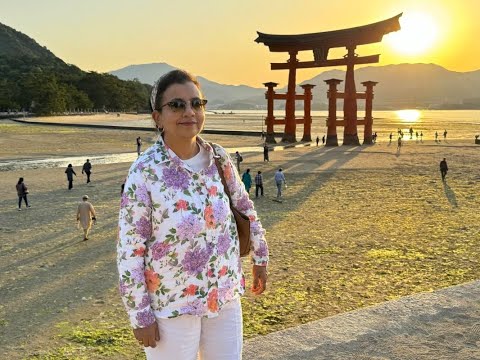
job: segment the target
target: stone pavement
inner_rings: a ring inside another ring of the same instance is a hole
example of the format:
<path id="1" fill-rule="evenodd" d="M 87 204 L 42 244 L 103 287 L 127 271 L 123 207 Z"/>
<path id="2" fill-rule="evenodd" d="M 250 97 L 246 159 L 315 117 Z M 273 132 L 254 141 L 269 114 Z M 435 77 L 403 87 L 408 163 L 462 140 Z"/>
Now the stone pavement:
<path id="1" fill-rule="evenodd" d="M 421 360 L 425 359 L 446 360 L 473 360 L 480 359 L 480 281 L 474 281 L 466 284 L 455 286 L 429 293 L 423 293 L 406 297 L 374 306 L 334 316 L 246 341 L 244 348 L 243 360 L 311 360 L 315 359 L 336 360 Z"/>

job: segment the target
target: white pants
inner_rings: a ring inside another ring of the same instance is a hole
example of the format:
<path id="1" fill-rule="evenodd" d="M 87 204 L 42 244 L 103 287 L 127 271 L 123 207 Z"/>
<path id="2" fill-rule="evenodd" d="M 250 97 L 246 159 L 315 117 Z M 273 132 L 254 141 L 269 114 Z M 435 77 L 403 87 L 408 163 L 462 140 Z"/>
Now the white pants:
<path id="1" fill-rule="evenodd" d="M 160 340 L 155 348 L 149 347 L 145 349 L 147 360 L 193 360 L 197 359 L 204 360 L 240 360 L 242 356 L 243 332 L 241 304 L 239 298 L 227 304 L 222 308 L 217 317 L 213 318 L 204 318 L 192 315 L 182 315 L 175 318 L 167 319 L 157 319 L 157 323 L 159 328 Z"/>

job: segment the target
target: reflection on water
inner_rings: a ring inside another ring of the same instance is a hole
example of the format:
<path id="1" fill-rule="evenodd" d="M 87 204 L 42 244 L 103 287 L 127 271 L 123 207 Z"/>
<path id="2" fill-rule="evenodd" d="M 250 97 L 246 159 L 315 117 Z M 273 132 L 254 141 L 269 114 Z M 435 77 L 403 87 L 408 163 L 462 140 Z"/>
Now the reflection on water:
<path id="1" fill-rule="evenodd" d="M 103 155 L 95 155 L 77 156 L 58 158 L 23 160 L 14 160 L 0 161 L 0 171 L 26 170 L 42 168 L 50 168 L 67 167 L 69 163 L 76 167 L 81 167 L 88 157 L 91 163 L 97 164 L 131 163 L 136 160 L 138 155 L 136 152 L 133 153 L 107 154 Z M 225 148 L 230 154 L 234 154 L 235 151 L 248 152 L 263 152 L 263 147 L 251 147 Z"/>
<path id="2" fill-rule="evenodd" d="M 412 109 L 407 109 L 409 110 L 399 110 L 394 112 L 398 119 L 399 119 L 406 122 L 415 122 L 419 120 L 422 114 L 421 111 Z"/>
<path id="3" fill-rule="evenodd" d="M 137 157 L 137 153 L 124 153 L 122 154 L 113 154 L 97 155 L 79 156 L 56 158 L 42 159 L 22 160 L 0 161 L 0 171 L 24 170 L 29 169 L 67 167 L 70 163 L 75 167 L 82 166 L 87 158 L 93 163 L 98 164 L 107 164 L 118 163 L 133 162 Z"/>

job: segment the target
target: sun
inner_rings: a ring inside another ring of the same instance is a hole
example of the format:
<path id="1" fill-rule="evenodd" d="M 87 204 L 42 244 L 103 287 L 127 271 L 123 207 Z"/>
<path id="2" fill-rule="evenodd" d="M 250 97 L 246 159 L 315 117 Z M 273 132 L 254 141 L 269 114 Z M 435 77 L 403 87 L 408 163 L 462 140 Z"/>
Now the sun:
<path id="1" fill-rule="evenodd" d="M 401 30 L 388 35 L 385 40 L 395 51 L 405 55 L 418 55 L 424 53 L 434 46 L 438 35 L 438 27 L 437 25 L 431 16 L 425 13 L 410 13 L 400 17 Z"/>

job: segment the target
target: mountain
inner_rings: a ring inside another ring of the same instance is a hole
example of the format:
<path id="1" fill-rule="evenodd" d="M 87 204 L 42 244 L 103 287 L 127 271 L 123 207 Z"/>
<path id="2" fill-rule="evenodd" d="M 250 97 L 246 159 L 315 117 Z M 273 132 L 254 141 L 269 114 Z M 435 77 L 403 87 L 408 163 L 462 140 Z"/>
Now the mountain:
<path id="1" fill-rule="evenodd" d="M 400 65 L 371 66 L 358 69 L 355 72 L 356 87 L 359 92 L 365 90 L 361 83 L 369 80 L 379 82 L 374 88 L 374 106 L 378 108 L 427 107 L 439 107 L 449 105 L 455 107 L 473 100 L 478 102 L 480 95 L 480 70 L 468 72 L 454 72 L 434 64 L 398 64 Z M 310 83 L 316 85 L 314 89 L 314 104 L 327 103 L 326 93 L 328 88 L 324 80 L 335 78 L 345 80 L 345 71 L 337 70 L 330 70 L 322 73 L 300 84 Z M 343 83 L 339 85 L 339 91 L 343 91 Z M 301 92 L 302 88 L 298 88 L 296 92 Z M 279 91 L 286 91 L 285 88 Z"/>
<path id="2" fill-rule="evenodd" d="M 469 72 L 454 72 L 434 64 L 397 64 L 399 65 L 372 66 L 356 69 L 355 74 L 356 87 L 358 92 L 362 92 L 365 88 L 360 83 L 369 80 L 378 82 L 374 89 L 374 105 L 376 109 L 394 109 L 410 107 L 436 108 L 480 108 L 480 70 Z M 211 108 L 224 109 L 253 109 L 266 107 L 265 88 L 256 88 L 240 85 L 241 86 L 226 85 L 211 81 L 203 77 L 199 77 L 200 83 Z M 176 67 L 163 63 L 156 64 L 132 65 L 109 73 L 127 81 L 136 78 L 143 82 L 151 84 L 161 75 Z M 313 90 L 313 109 L 318 110 L 327 109 L 327 86 L 324 81 L 333 78 L 345 80 L 345 70 L 327 70 L 312 78 L 301 83 L 297 87 L 297 93 L 302 93 L 301 85 L 309 83 L 317 86 Z M 284 102 L 276 101 L 275 108 L 284 108 Z M 278 93 L 286 92 L 286 87 L 276 89 Z M 363 108 L 364 101 L 359 100 L 358 104 L 359 108 Z M 340 91 L 344 90 L 344 82 L 338 86 Z M 297 102 L 297 108 L 301 109 L 301 102 Z M 285 71 L 285 83 L 288 75 Z M 301 73 L 301 69 L 296 72 Z"/>
<path id="3" fill-rule="evenodd" d="M 45 47 L 40 46 L 36 41 L 24 34 L 1 23 L 0 24 L 0 55 L 6 57 L 26 57 L 40 59 L 47 59 L 64 63 Z"/>
<path id="4" fill-rule="evenodd" d="M 177 68 L 165 63 L 153 63 L 149 64 L 131 65 L 126 67 L 116 70 L 108 72 L 122 80 L 132 80 L 136 78 L 142 83 L 153 85 L 156 80 L 162 75 Z"/>
<path id="5" fill-rule="evenodd" d="M 265 88 L 255 88 L 244 85 L 228 85 L 222 84 L 212 81 L 200 76 L 197 77 L 205 96 L 209 101 L 209 107 L 220 108 L 227 106 L 228 109 L 239 108 L 234 103 L 239 100 L 245 100 L 243 104 L 242 108 L 251 108 L 253 103 L 255 103 L 260 96 L 264 100 Z M 108 72 L 123 80 L 129 80 L 138 79 L 140 82 L 152 85 L 162 75 L 169 71 L 177 68 L 165 63 L 152 63 L 150 64 L 132 65 L 116 70 Z"/>

